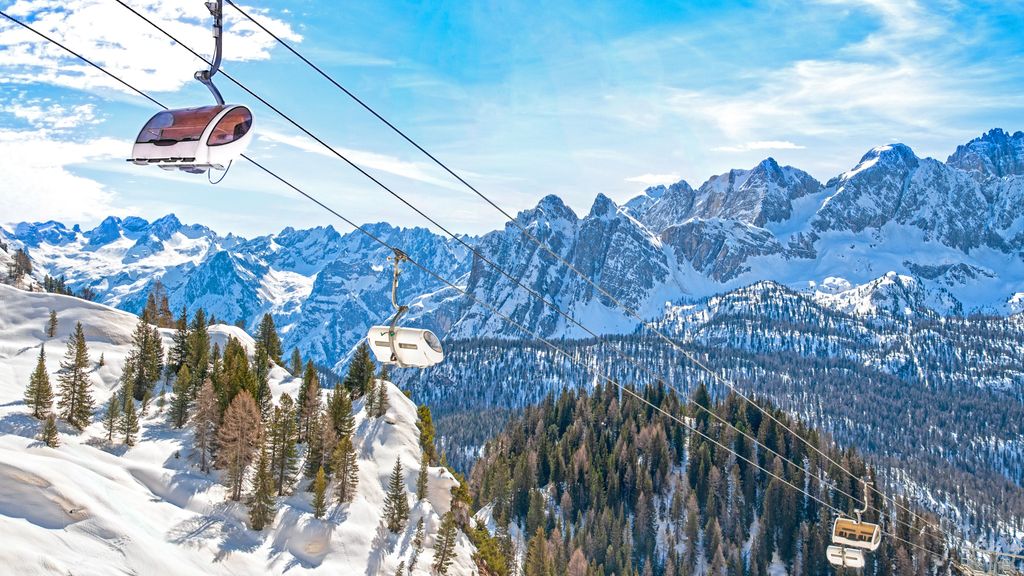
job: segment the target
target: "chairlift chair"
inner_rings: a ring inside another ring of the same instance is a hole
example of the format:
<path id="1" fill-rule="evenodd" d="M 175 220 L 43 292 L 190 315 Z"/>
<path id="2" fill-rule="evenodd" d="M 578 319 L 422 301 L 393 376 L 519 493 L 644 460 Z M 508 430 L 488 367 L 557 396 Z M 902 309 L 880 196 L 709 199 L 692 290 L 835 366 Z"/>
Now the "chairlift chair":
<path id="1" fill-rule="evenodd" d="M 444 356 L 440 340 L 431 330 L 402 327 L 398 325 L 400 319 L 408 310 L 408 306 L 397 304 L 397 292 L 400 273 L 400 263 L 409 259 L 401 250 L 394 249 L 394 255 L 388 259 L 394 261 L 392 289 L 392 302 L 396 311 L 389 326 L 374 326 L 370 328 L 367 337 L 368 345 L 379 362 L 400 367 L 412 367 L 423 368 L 435 365 L 443 360 Z"/>

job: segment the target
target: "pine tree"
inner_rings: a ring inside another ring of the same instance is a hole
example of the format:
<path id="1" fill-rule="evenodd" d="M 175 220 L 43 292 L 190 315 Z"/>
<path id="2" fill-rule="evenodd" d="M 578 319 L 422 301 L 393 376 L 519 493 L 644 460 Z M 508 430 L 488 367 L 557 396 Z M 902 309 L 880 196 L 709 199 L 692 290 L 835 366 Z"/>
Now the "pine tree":
<path id="1" fill-rule="evenodd" d="M 274 488 L 273 475 L 270 468 L 270 460 L 265 445 L 261 450 L 256 469 L 256 474 L 254 480 L 254 491 L 249 501 L 250 523 L 253 530 L 261 531 L 268 523 L 273 521 L 276 510 L 276 502 L 274 496 Z"/>
<path id="2" fill-rule="evenodd" d="M 344 386 L 349 392 L 351 396 L 357 398 L 364 395 L 368 392 L 374 375 L 375 369 L 370 353 L 369 347 L 364 339 L 357 348 L 348 369 L 344 382 Z"/>
<path id="3" fill-rule="evenodd" d="M 45 346 L 41 346 L 36 367 L 30 377 L 29 384 L 25 392 L 25 403 L 31 410 L 34 417 L 38 419 L 44 419 L 51 410 L 53 401 L 53 393 L 45 362 Z"/>
<path id="4" fill-rule="evenodd" d="M 324 469 L 320 467 L 317 472 L 313 484 L 313 498 L 314 516 L 319 519 L 324 516 L 326 509 L 326 493 L 327 481 Z"/>
<path id="5" fill-rule="evenodd" d="M 412 575 L 418 561 L 419 556 L 422 551 L 425 533 L 424 532 L 424 521 L 422 515 L 418 520 L 414 534 L 413 543 L 413 551 L 411 556 L 408 570 L 410 576 Z"/>
<path id="6" fill-rule="evenodd" d="M 226 470 L 226 480 L 231 490 L 231 500 L 240 501 L 242 486 L 245 474 L 252 462 L 256 450 L 262 439 L 261 419 L 254 400 L 247 390 L 242 390 L 232 401 L 225 412 L 223 419 L 218 431 L 218 444 L 217 461 L 218 467 Z"/>
<path id="7" fill-rule="evenodd" d="M 119 430 L 120 414 L 120 409 L 121 403 L 118 401 L 117 394 L 112 394 L 109 400 L 103 422 L 103 426 L 106 433 L 106 438 L 108 443 L 113 443 L 114 433 Z"/>
<path id="8" fill-rule="evenodd" d="M 351 434 L 341 438 L 338 442 L 332 457 L 334 476 L 337 483 L 335 490 L 336 497 L 339 503 L 350 502 L 356 491 L 358 484 L 358 468 L 357 455 L 352 443 Z"/>
<path id="9" fill-rule="evenodd" d="M 328 410 L 335 428 L 335 432 L 338 438 L 351 435 L 354 428 L 354 418 L 352 414 L 352 403 L 347 391 L 340 387 L 335 387 L 328 404 Z"/>
<path id="10" fill-rule="evenodd" d="M 389 480 L 384 509 L 384 516 L 389 530 L 393 533 L 398 533 L 403 530 L 409 515 L 409 507 L 406 486 L 400 456 L 396 461 Z"/>
<path id="11" fill-rule="evenodd" d="M 210 342 L 207 321 L 204 310 L 200 308 L 194 318 L 188 334 L 187 352 L 186 363 L 189 367 L 190 378 L 190 399 L 196 397 L 199 388 L 208 375 L 210 356 Z"/>
<path id="12" fill-rule="evenodd" d="M 102 352 L 97 363 L 99 368 L 101 368 L 105 366 L 105 356 Z"/>
<path id="13" fill-rule="evenodd" d="M 389 395 L 388 397 L 389 385 L 385 382 L 379 382 L 379 385 L 377 386 L 378 394 L 377 402 L 375 403 L 376 417 L 380 418 L 384 416 L 389 408 Z"/>
<path id="14" fill-rule="evenodd" d="M 404 560 L 400 562 L 395 572 L 395 576 L 404 576 L 406 568 L 405 569 L 405 564 Z"/>
<path id="15" fill-rule="evenodd" d="M 183 306 L 180 315 L 175 322 L 175 332 L 173 336 L 173 344 L 169 353 L 168 362 L 174 373 L 177 373 L 185 363 L 188 357 L 188 338 L 189 334 L 187 309 Z"/>
<path id="16" fill-rule="evenodd" d="M 67 351 L 58 375 L 60 398 L 57 404 L 60 417 L 81 431 L 90 423 L 93 409 L 93 402 L 90 389 L 91 385 L 87 372 L 89 365 L 88 351 L 83 328 L 79 321 L 68 343 Z"/>
<path id="17" fill-rule="evenodd" d="M 44 423 L 41 434 L 41 439 L 49 448 L 55 448 L 59 446 L 59 438 L 58 429 L 56 423 L 55 415 L 51 413 L 47 417 Z"/>
<path id="18" fill-rule="evenodd" d="M 291 356 L 291 372 L 294 377 L 300 377 L 303 369 L 303 364 L 300 352 L 298 348 L 294 346 Z"/>
<path id="19" fill-rule="evenodd" d="M 543 527 L 538 527 L 534 534 L 530 539 L 528 544 L 524 570 L 525 576 L 549 576 L 551 572 L 548 557 L 547 545 Z"/>
<path id="20" fill-rule="evenodd" d="M 299 443 L 308 439 L 312 422 L 320 408 L 320 390 L 319 379 L 316 369 L 310 359 L 306 365 L 303 381 L 298 400 L 299 408 Z"/>
<path id="21" fill-rule="evenodd" d="M 417 413 L 418 417 L 417 426 L 420 432 L 420 442 L 421 448 L 428 454 L 428 462 L 434 464 L 438 462 L 436 450 L 434 443 L 436 434 L 432 419 L 431 411 L 427 405 L 420 405 L 417 409 Z"/>
<path id="22" fill-rule="evenodd" d="M 139 432 L 139 422 L 131 395 L 126 393 L 126 397 L 124 410 L 120 416 L 118 428 L 124 438 L 124 443 L 128 446 L 134 446 L 137 433 Z"/>
<path id="23" fill-rule="evenodd" d="M 428 457 L 424 451 L 422 455 L 417 481 L 416 495 L 417 501 L 421 501 L 427 497 L 428 479 Z"/>
<path id="24" fill-rule="evenodd" d="M 190 402 L 191 373 L 187 364 L 183 364 L 178 372 L 173 390 L 175 395 L 171 405 L 170 417 L 175 428 L 182 428 L 187 420 Z"/>
<path id="25" fill-rule="evenodd" d="M 271 464 L 274 477 L 275 488 L 279 496 L 284 494 L 294 481 L 297 471 L 297 450 L 296 445 L 297 435 L 294 404 L 289 394 L 283 394 L 280 399 L 279 404 L 275 409 L 271 424 L 270 438 L 271 446 Z"/>
<path id="26" fill-rule="evenodd" d="M 57 314 L 55 310 L 51 309 L 49 312 L 49 318 L 47 323 L 46 334 L 48 338 L 52 338 L 56 336 L 58 328 L 58 318 Z"/>
<path id="27" fill-rule="evenodd" d="M 194 435 L 194 445 L 200 456 L 200 470 L 208 473 L 208 457 L 212 452 L 214 436 L 219 416 L 219 404 L 213 386 L 212 380 L 207 378 L 201 388 L 195 404 L 193 417 Z"/>
<path id="28" fill-rule="evenodd" d="M 377 409 L 376 405 L 380 395 L 378 394 L 375 380 L 370 380 L 369 387 L 367 392 L 365 395 L 365 411 L 368 417 L 376 417 L 377 413 Z"/>
<path id="29" fill-rule="evenodd" d="M 262 318 L 258 328 L 258 334 L 257 341 L 262 343 L 268 354 L 269 358 L 279 365 L 282 364 L 281 358 L 282 352 L 281 342 L 275 326 L 274 320 L 270 314 L 266 313 Z"/>
<path id="30" fill-rule="evenodd" d="M 338 441 L 329 414 L 321 412 L 313 417 L 306 455 L 307 475 L 311 477 L 315 475 L 315 471 L 320 467 L 324 468 L 325 472 L 329 476 L 333 473 L 332 458 L 333 451 Z"/>
<path id="31" fill-rule="evenodd" d="M 457 539 L 457 529 L 454 514 L 450 511 L 444 515 L 441 526 L 434 545 L 435 554 L 434 557 L 433 570 L 440 576 L 446 576 L 454 558 Z"/>
<path id="32" fill-rule="evenodd" d="M 269 416 L 272 406 L 272 396 L 269 385 L 270 359 L 267 348 L 262 341 L 257 341 L 254 354 L 252 372 L 255 386 L 252 393 L 260 410 L 261 416 L 265 419 Z"/>

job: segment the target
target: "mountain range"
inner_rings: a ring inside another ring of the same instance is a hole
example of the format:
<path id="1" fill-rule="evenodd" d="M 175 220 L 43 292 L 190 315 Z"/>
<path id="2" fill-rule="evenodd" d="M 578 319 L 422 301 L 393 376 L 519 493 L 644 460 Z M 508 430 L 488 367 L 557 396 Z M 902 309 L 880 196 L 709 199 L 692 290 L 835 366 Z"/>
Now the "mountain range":
<path id="1" fill-rule="evenodd" d="M 801 170 L 766 159 L 750 169 L 733 169 L 694 188 L 685 181 L 650 188 L 621 206 L 599 193 L 587 215 L 579 216 L 554 194 L 516 216 L 516 221 L 559 256 L 558 260 L 521 234 L 515 225 L 462 240 L 508 273 L 502 275 L 459 242 L 422 228 L 400 228 L 381 222 L 367 229 L 544 337 L 582 337 L 586 333 L 518 287 L 525 284 L 597 333 L 632 333 L 639 324 L 564 265 L 569 262 L 617 300 L 646 319 L 661 321 L 677 307 L 765 280 L 777 282 L 837 311 L 874 314 L 880 307 L 902 315 L 955 316 L 977 313 L 1011 315 L 1024 311 L 1024 133 L 994 129 L 958 147 L 945 162 L 916 156 L 907 145 L 893 144 L 870 149 L 853 168 L 822 183 Z M 109 217 L 90 231 L 56 222 L 21 223 L 0 231 L 0 242 L 29 251 L 38 275 L 64 276 L 72 289 L 91 288 L 100 302 L 134 312 L 140 311 L 154 280 L 166 285 L 172 307 L 202 307 L 222 321 L 240 322 L 251 329 L 267 311 L 273 315 L 286 343 L 325 365 L 340 367 L 368 327 L 391 315 L 389 253 L 358 232 L 341 233 L 330 226 L 282 232 L 250 239 L 220 234 L 200 224 L 183 224 L 172 214 L 151 222 L 137 217 Z M 448 338 L 522 337 L 518 330 L 410 265 L 403 275 L 400 298 L 413 304 L 410 318 Z M 902 300 L 892 295 L 895 278 Z"/>

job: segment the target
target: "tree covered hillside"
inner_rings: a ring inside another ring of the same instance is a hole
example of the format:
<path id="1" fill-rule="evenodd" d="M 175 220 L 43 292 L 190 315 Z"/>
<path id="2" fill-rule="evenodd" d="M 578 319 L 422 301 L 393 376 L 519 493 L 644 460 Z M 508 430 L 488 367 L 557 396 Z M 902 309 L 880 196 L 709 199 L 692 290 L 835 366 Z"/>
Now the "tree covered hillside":
<path id="1" fill-rule="evenodd" d="M 666 413 L 680 416 L 728 450 L 688 430 L 670 417 L 609 384 L 591 391 L 571 390 L 548 398 L 509 423 L 505 431 L 489 443 L 470 475 L 475 502 L 483 511 L 477 515 L 497 535 L 494 547 L 479 546 L 482 557 L 491 552 L 496 573 L 505 574 L 508 566 L 521 564 L 525 576 L 618 574 L 663 575 L 765 576 L 770 574 L 809 575 L 835 574 L 824 556 L 835 514 L 812 496 L 845 512 L 855 507 L 838 489 L 860 498 L 863 493 L 857 482 L 789 434 L 776 422 L 731 395 L 714 405 L 703 385 L 696 390 L 689 408 L 662 386 L 649 387 L 640 394 Z M 869 555 L 865 576 L 949 574 L 942 536 L 905 512 L 898 515 L 876 495 L 865 520 L 881 522 L 883 529 L 913 543 L 908 545 L 886 536 L 879 551 Z M 839 452 L 817 434 L 779 412 L 771 413 L 855 475 L 872 474 L 854 450 Z M 777 453 L 773 455 L 694 406 L 699 404 Z M 807 491 L 807 496 L 786 485 L 786 481 Z M 522 535 L 517 555 L 516 535 Z"/>

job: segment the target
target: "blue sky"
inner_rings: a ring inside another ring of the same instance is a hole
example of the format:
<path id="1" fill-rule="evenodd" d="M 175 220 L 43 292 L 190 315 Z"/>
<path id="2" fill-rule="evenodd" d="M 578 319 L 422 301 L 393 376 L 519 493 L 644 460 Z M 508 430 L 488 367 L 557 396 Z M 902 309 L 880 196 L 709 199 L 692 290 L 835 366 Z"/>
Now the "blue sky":
<path id="1" fill-rule="evenodd" d="M 304 1 L 244 3 L 319 64 L 508 210 L 527 209 L 548 193 L 557 193 L 582 215 L 599 192 L 623 203 L 649 185 L 685 179 L 694 186 L 730 168 L 748 168 L 769 155 L 825 180 L 853 166 L 867 148 L 899 140 L 921 155 L 944 159 L 958 145 L 993 127 L 1024 130 L 1024 2 L 885 2 L 881 0 L 824 0 L 812 2 L 338 2 Z M 221 185 L 211 187 L 204 176 L 177 175 L 124 163 L 136 134 L 153 107 L 11 25 L 0 26 L 0 223 L 53 218 L 90 227 L 108 214 L 156 217 L 169 212 L 224 232 L 252 235 L 335 222 L 330 217 L 244 163 L 237 164 Z M 426 159 L 263 34 L 246 25 L 226 6 L 225 69 L 453 229 L 474 234 L 501 226 L 503 217 L 428 163 Z M 211 96 L 190 76 L 200 63 L 111 0 L 0 0 L 4 10 L 45 30 L 175 107 L 208 104 Z M 228 100 L 253 106 L 257 134 L 249 153 L 355 220 L 423 225 L 418 217 L 222 78 L 218 83 Z M 206 54 L 212 46 L 201 0 L 127 0 Z"/>

